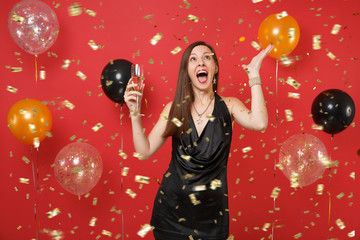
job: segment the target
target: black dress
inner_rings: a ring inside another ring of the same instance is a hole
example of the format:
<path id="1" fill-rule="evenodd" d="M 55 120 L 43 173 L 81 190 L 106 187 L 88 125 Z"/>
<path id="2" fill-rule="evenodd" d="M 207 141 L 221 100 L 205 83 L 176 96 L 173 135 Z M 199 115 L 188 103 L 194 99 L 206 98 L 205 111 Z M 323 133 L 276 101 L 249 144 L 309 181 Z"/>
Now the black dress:
<path id="1" fill-rule="evenodd" d="M 167 240 L 187 240 L 191 239 L 202 240 L 218 240 L 227 239 L 229 231 L 228 195 L 227 184 L 227 164 L 232 134 L 232 121 L 227 106 L 220 96 L 215 93 L 215 101 L 213 113 L 200 136 L 198 136 L 193 119 L 190 119 L 189 126 L 192 130 L 190 133 L 184 135 L 180 138 L 172 137 L 172 158 L 168 169 L 163 176 L 162 182 L 155 198 L 151 221 L 151 225 L 155 228 L 153 232 L 156 239 Z"/>

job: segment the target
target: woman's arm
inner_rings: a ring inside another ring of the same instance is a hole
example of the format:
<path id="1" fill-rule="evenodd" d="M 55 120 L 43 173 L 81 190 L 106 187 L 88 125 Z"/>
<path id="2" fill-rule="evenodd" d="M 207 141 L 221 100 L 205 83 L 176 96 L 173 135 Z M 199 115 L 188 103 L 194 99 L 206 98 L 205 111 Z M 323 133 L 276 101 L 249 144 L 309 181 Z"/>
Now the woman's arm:
<path id="1" fill-rule="evenodd" d="M 247 109 L 245 105 L 237 98 L 227 98 L 226 101 L 230 107 L 230 111 L 235 121 L 244 127 L 251 130 L 261 131 L 267 128 L 268 122 L 268 115 L 265 101 L 264 96 L 262 90 L 261 83 L 251 86 L 251 110 Z M 265 49 L 263 50 L 257 55 L 256 55 L 248 65 L 244 65 L 242 66 L 247 73 L 249 78 L 250 82 L 255 80 L 259 81 L 260 77 L 260 70 L 261 64 L 264 58 L 270 53 L 274 46 L 270 45 Z"/>
<path id="2" fill-rule="evenodd" d="M 145 133 L 144 134 L 140 111 L 141 102 L 143 93 L 143 89 L 139 92 L 132 89 L 136 87 L 136 83 L 129 83 L 125 92 L 124 99 L 128 107 L 129 108 L 132 126 L 133 143 L 134 145 L 135 151 L 142 155 L 138 159 L 144 160 L 149 158 L 159 150 L 161 146 L 165 143 L 166 139 L 162 137 L 167 125 L 167 118 L 159 116 L 159 119 L 147 137 Z M 161 115 L 168 117 L 171 105 L 169 102 L 165 107 Z M 136 106 L 138 102 L 140 106 Z"/>

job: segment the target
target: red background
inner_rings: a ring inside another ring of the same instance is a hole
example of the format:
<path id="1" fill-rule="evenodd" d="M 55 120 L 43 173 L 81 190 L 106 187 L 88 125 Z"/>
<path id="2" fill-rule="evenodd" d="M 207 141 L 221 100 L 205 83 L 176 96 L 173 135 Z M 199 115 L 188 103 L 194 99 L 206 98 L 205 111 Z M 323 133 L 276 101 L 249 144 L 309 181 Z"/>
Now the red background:
<path id="1" fill-rule="evenodd" d="M 188 41 L 205 40 L 214 46 L 220 59 L 219 94 L 225 96 L 236 96 L 250 106 L 250 89 L 244 85 L 248 79 L 239 65 L 246 63 L 257 53 L 250 43 L 257 40 L 258 25 L 270 14 L 286 11 L 297 20 L 301 31 L 300 41 L 289 57 L 298 57 L 294 64 L 289 67 L 278 65 L 278 83 L 276 86 L 276 60 L 269 57 L 263 61 L 262 72 L 263 88 L 269 112 L 269 126 L 264 133 L 249 131 L 235 124 L 229 167 L 230 233 L 236 239 L 270 239 L 273 233 L 273 239 L 347 239 L 350 232 L 359 229 L 359 183 L 349 175 L 359 170 L 359 114 L 355 116 L 353 123 L 349 128 L 331 138 L 329 134 L 312 128 L 311 105 L 314 98 L 323 90 L 334 88 L 343 90 L 351 96 L 355 104 L 359 104 L 359 0 L 346 0 L 266 1 L 255 3 L 235 0 L 219 1 L 192 0 L 188 1 L 145 0 L 123 1 L 78 1 L 84 9 L 96 11 L 96 17 L 83 13 L 79 16 L 69 16 L 68 9 L 75 1 L 59 0 L 55 1 L 43 0 L 56 11 L 60 26 L 59 36 L 54 45 L 37 59 L 38 69 L 46 71 L 46 79 L 35 81 L 35 58 L 17 46 L 7 31 L 7 15 L 16 1 L 6 0 L 1 5 L 0 111 L 1 158 L 0 179 L 2 194 L 1 198 L 0 239 L 33 239 L 38 231 L 39 239 L 56 239 L 50 233 L 58 231 L 64 239 L 141 239 L 137 234 L 143 224 L 149 223 L 158 182 L 170 161 L 170 139 L 152 159 L 141 161 L 131 155 L 134 151 L 127 108 L 116 105 L 105 96 L 100 85 L 101 72 L 110 59 L 123 59 L 144 64 L 146 82 L 143 124 L 148 133 L 157 119 L 164 105 L 173 98 L 181 52 L 174 55 L 169 52 L 178 46 L 185 50 Z M 309 186 L 294 189 L 280 170 L 274 171 L 281 145 L 288 137 L 303 132 L 314 135 L 324 143 L 332 160 L 339 160 L 339 166 L 325 171 L 323 178 Z M 99 151 L 105 165 L 100 181 L 87 197 L 80 198 L 65 191 L 56 181 L 53 166 L 56 155 L 65 145 L 77 141 L 86 141 Z M 11 105 L 24 98 L 32 98 L 47 102 L 53 117 L 52 137 L 42 141 L 38 153 L 15 139 L 7 128 L 6 117 Z M 39 171 L 39 192 L 34 191 L 32 162 Z M 280 81 L 291 77 L 302 84 L 298 90 Z M 141 185 L 133 181 L 136 175 L 151 177 L 150 184 Z M 321 35 L 321 50 L 313 50 L 312 44 L 313 35 Z M 158 32 L 164 36 L 156 45 L 151 45 L 150 40 Z M 276 200 L 269 196 L 276 185 L 282 190 Z M 294 121 L 286 121 L 285 109 L 292 109 Z M 319 183 L 325 184 L 324 195 L 317 195 L 316 190 Z M 49 219 L 46 213 L 56 208 L 62 212 Z M 123 150 L 129 157 L 123 160 L 118 154 L 123 139 Z M 91 40 L 103 47 L 95 51 L 87 44 Z M 342 27 L 337 35 L 330 33 L 335 23 Z M 121 163 L 130 170 L 127 176 L 121 176 Z M 288 92 L 300 93 L 300 99 L 288 98 Z M 74 104 L 75 108 L 71 110 L 64 106 L 65 99 Z M 66 58 L 72 61 L 67 70 L 61 68 Z M 134 199 L 124 192 L 129 188 L 137 194 Z M 200 21 L 194 22 L 186 18 L 190 14 L 197 16 Z M 76 76 L 78 70 L 88 77 L 84 81 Z M 91 128 L 98 123 L 104 124 L 96 133 Z M 336 223 L 340 218 L 347 227 L 340 229 Z M 11 67 L 22 67 L 22 72 L 11 72 Z M 242 148 L 252 146 L 252 151 L 243 154 Z M 15 93 L 7 91 L 7 85 L 19 90 Z M 20 183 L 19 178 L 29 178 L 29 184 Z M 261 230 L 266 222 L 273 224 L 265 231 Z M 95 226 L 88 226 L 93 217 L 97 218 Z M 331 51 L 337 58 L 333 60 L 326 55 Z M 276 106 L 279 110 L 279 119 L 276 125 Z M 112 233 L 111 237 L 105 236 L 103 229 Z M 31 161 L 27 164 L 21 159 L 25 156 Z M 149 232 L 144 239 L 154 239 Z M 121 125 L 119 116 L 122 112 L 124 116 Z M 35 214 L 34 202 L 38 206 Z"/>

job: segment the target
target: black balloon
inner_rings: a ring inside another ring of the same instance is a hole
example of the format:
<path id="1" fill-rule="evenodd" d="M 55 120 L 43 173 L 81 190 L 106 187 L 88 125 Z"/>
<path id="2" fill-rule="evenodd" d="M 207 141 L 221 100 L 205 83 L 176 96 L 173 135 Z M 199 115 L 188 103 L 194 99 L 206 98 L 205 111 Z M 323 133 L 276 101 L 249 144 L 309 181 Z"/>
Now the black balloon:
<path id="1" fill-rule="evenodd" d="M 124 95 L 126 88 L 128 82 L 131 77 L 131 67 L 132 63 L 130 61 L 123 59 L 116 59 L 106 65 L 103 70 L 101 76 L 101 82 L 102 88 L 107 97 L 113 101 L 122 105 L 124 102 Z"/>
<path id="2" fill-rule="evenodd" d="M 341 90 L 335 89 L 330 89 L 320 93 L 313 101 L 311 110 L 313 119 L 316 124 L 323 127 L 324 131 L 330 134 L 335 134 L 340 132 L 347 128 L 351 123 L 355 115 L 355 105 L 352 99 L 348 94 Z"/>

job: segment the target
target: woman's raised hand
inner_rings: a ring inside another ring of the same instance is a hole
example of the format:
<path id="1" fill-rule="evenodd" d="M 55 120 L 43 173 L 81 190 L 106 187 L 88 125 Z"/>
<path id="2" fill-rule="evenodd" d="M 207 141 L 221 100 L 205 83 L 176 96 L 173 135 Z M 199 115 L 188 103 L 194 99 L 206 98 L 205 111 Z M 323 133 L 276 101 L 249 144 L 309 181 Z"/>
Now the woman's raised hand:
<path id="1" fill-rule="evenodd" d="M 143 83 L 141 88 L 140 91 L 136 91 L 135 88 L 137 85 L 137 83 L 133 83 L 132 81 L 129 81 L 127 85 L 126 90 L 124 96 L 124 100 L 128 107 L 130 112 L 130 116 L 133 116 L 140 115 L 141 105 L 142 98 L 143 94 L 144 86 L 145 88 L 145 83 Z"/>
<path id="2" fill-rule="evenodd" d="M 269 44 L 267 47 L 260 52 L 254 57 L 253 58 L 250 63 L 246 65 L 242 65 L 243 69 L 245 70 L 249 77 L 250 78 L 259 77 L 259 75 L 261 64 L 264 58 L 271 52 L 274 47 L 274 45 Z"/>

